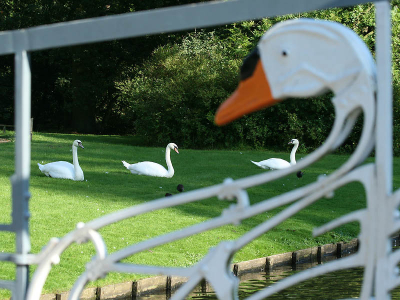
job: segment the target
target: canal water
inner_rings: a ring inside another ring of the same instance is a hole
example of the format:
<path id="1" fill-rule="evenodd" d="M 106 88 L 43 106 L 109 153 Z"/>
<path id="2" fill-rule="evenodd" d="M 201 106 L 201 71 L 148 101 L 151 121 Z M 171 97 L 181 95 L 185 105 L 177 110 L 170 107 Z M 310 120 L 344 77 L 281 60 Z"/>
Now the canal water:
<path id="1" fill-rule="evenodd" d="M 304 281 L 296 285 L 272 295 L 267 299 L 297 299 L 301 300 L 308 299 L 342 299 L 355 298 L 359 297 L 363 274 L 363 269 L 351 269 L 331 273 Z M 304 264 L 294 270 L 290 267 L 282 267 L 269 273 L 250 274 L 254 277 L 242 280 L 239 289 L 239 299 L 244 299 L 254 293 L 284 278 L 312 266 L 309 264 Z M 213 292 L 203 293 L 192 294 L 190 299 L 217 299 Z"/>
<path id="2" fill-rule="evenodd" d="M 326 300 L 359 298 L 363 279 L 363 268 L 353 268 L 329 273 L 321 276 L 304 281 L 296 285 L 274 294 L 266 299 L 278 300 L 291 299 L 296 300 L 313 299 L 321 299 Z M 314 266 L 317 264 L 306 263 L 297 265 L 294 268 L 290 266 L 286 266 L 278 268 L 270 272 L 251 273 L 243 275 L 240 279 L 239 294 L 239 299 L 244 299 L 248 297 L 252 294 L 269 286 L 286 277 Z M 218 299 L 214 292 L 199 292 L 192 293 L 188 299 L 205 300 Z M 400 235 L 393 238 L 392 243 L 393 250 L 400 251 Z M 392 291 L 391 296 L 392 300 L 400 299 L 400 286 Z M 324 263 L 336 258 L 333 257 L 326 257 Z M 343 256 L 351 255 L 351 253 L 347 253 Z"/>
<path id="3" fill-rule="evenodd" d="M 333 272 L 314 278 L 304 281 L 296 285 L 272 295 L 266 299 L 278 300 L 289 299 L 297 300 L 312 299 L 322 299 L 326 300 L 359 298 L 360 294 L 363 276 L 363 268 L 356 268 Z M 306 263 L 297 265 L 295 269 L 290 266 L 285 266 L 279 267 L 270 272 L 248 273 L 240 276 L 239 299 L 244 299 L 248 297 L 252 294 L 266 287 L 271 285 L 284 278 L 306 269 L 313 267 L 317 264 Z M 187 299 L 200 300 L 205 300 L 218 299 L 210 286 L 197 287 Z M 165 292 L 157 295 L 139 296 L 136 300 L 168 300 L 171 295 L 166 295 Z M 392 293 L 392 299 L 400 299 L 400 288 L 396 288 Z"/>
<path id="4" fill-rule="evenodd" d="M 280 300 L 293 299 L 293 300 L 316 299 L 321 299 L 326 300 L 359 298 L 362 284 L 363 274 L 363 268 L 353 268 L 329 273 L 318 277 L 307 280 L 270 296 L 266 299 Z M 244 299 L 286 277 L 314 266 L 318 263 L 304 263 L 298 264 L 294 267 L 290 266 L 286 266 L 278 267 L 271 271 L 266 271 L 255 273 L 247 273 L 240 276 L 240 282 L 238 294 L 240 300 Z M 195 291 L 191 293 L 187 299 L 200 300 L 205 300 L 218 299 L 212 289 L 208 284 L 203 285 L 195 288 Z M 171 296 L 164 292 L 156 295 L 140 296 L 135 299 L 139 300 L 168 300 Z M 400 251 L 400 235 L 393 238 L 392 243 L 393 250 Z M 400 286 L 391 292 L 391 299 L 400 299 Z M 331 256 L 325 257 L 321 263 L 325 263 L 337 258 Z M 353 253 L 345 253 L 343 256 L 351 255 Z"/>
<path id="5" fill-rule="evenodd" d="M 307 280 L 273 295 L 266 299 L 280 300 L 289 299 L 293 300 L 316 299 L 321 299 L 326 300 L 359 298 L 363 275 L 363 268 L 350 269 L 334 272 L 315 278 Z M 310 264 L 302 264 L 301 266 L 297 266 L 295 271 L 291 266 L 280 267 L 269 273 L 264 272 L 256 273 L 249 273 L 242 276 L 239 288 L 239 299 L 244 299 L 254 293 L 284 278 L 302 270 L 313 266 Z M 205 300 L 218 299 L 213 291 L 202 291 L 192 292 L 187 299 L 200 300 Z M 137 300 L 168 300 L 170 296 L 164 294 L 153 295 L 138 297 Z M 392 292 L 392 299 L 400 299 L 400 289 L 398 288 Z"/>

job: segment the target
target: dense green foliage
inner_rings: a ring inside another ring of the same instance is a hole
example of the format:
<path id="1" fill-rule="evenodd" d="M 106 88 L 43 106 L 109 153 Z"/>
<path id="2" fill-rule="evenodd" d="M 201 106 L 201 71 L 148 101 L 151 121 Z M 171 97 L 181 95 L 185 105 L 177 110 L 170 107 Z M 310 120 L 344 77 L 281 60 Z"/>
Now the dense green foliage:
<path id="1" fill-rule="evenodd" d="M 43 131 L 130 134 L 138 134 L 145 138 L 148 145 L 159 145 L 171 140 L 191 148 L 256 147 L 281 148 L 289 138 L 298 138 L 306 149 L 311 150 L 319 146 L 329 133 L 335 115 L 328 95 L 309 101 L 286 101 L 272 108 L 245 117 L 223 128 L 214 125 L 213 116 L 218 106 L 236 87 L 238 70 L 242 60 L 257 43 L 260 37 L 277 22 L 300 17 L 323 19 L 339 22 L 351 28 L 363 39 L 374 55 L 375 49 L 375 11 L 372 3 L 348 8 L 341 8 L 239 23 L 207 29 L 151 36 L 133 39 L 34 52 L 32 56 L 32 115 L 35 119 L 35 130 Z M 64 21 L 136 11 L 158 7 L 196 2 L 187 0 L 153 1 L 101 1 L 94 4 L 89 1 L 56 1 L 38 0 L 27 3 L 20 1 L 5 0 L 1 9 L 4 22 L 0 22 L 0 30 L 8 30 Z M 400 22 L 399 0 L 392 1 L 393 37 L 394 138 L 395 154 L 400 155 L 400 103 L 399 99 L 400 65 Z M 0 78 L 0 123 L 13 124 L 13 83 L 12 56 L 2 56 L 0 60 L 1 69 Z M 356 129 L 341 150 L 350 152 L 357 143 L 362 125 L 357 124 Z"/>
<path id="2" fill-rule="evenodd" d="M 147 139 L 149 143 L 156 144 L 171 140 L 183 146 L 197 147 L 212 146 L 218 141 L 222 141 L 225 134 L 234 136 L 234 132 L 230 132 L 222 128 L 217 128 L 214 124 L 214 114 L 222 99 L 226 98 L 235 87 L 236 81 L 230 78 L 236 78 L 239 64 L 239 60 L 231 60 L 226 49 L 220 41 L 212 34 L 193 34 L 187 36 L 179 45 L 163 46 L 154 51 L 151 58 L 135 70 L 136 75 L 134 79 L 121 83 L 122 98 L 126 98 L 130 105 L 129 113 L 134 121 L 136 132 Z"/>
<path id="3" fill-rule="evenodd" d="M 264 32 L 277 22 L 299 17 L 325 19 L 339 22 L 353 29 L 365 42 L 373 54 L 375 50 L 375 18 L 373 6 L 369 4 L 350 8 L 344 8 L 279 17 L 230 25 L 215 29 L 206 41 L 203 34 L 191 35 L 182 42 L 172 45 L 163 45 L 154 51 L 152 57 L 139 67 L 134 77 L 119 85 L 123 95 L 131 104 L 131 110 L 136 126 L 136 133 L 144 134 L 152 145 L 165 140 L 175 140 L 189 147 L 231 147 L 240 146 L 278 148 L 291 138 L 296 137 L 301 141 L 302 147 L 312 150 L 319 146 L 329 134 L 334 118 L 333 106 L 329 100 L 333 95 L 327 95 L 306 101 L 289 100 L 266 110 L 247 116 L 223 128 L 219 128 L 212 123 L 212 116 L 219 103 L 225 99 L 224 95 L 234 91 L 229 89 L 237 84 L 237 76 L 231 76 L 233 70 L 250 50 L 254 47 Z M 399 84 L 398 67 L 398 35 L 400 31 L 396 23 L 399 15 L 397 2 L 393 2 L 394 83 L 394 116 L 396 120 L 400 117 L 397 97 Z M 362 128 L 361 121 L 356 124 L 355 129 L 340 151 L 351 151 L 357 143 Z M 395 130 L 395 144 L 399 145 L 400 137 Z M 208 64 L 209 68 L 201 68 L 200 72 L 195 66 Z M 189 123 L 181 119 L 189 117 Z M 207 78 L 212 80 L 204 84 Z M 219 52 L 224 58 L 219 59 Z M 395 147 L 395 154 L 400 153 Z M 181 114 L 185 108 L 187 113 Z"/>
<path id="4" fill-rule="evenodd" d="M 162 144 L 166 141 L 173 140 L 185 147 L 197 148 L 206 147 L 233 147 L 238 146 L 275 147 L 278 141 L 281 146 L 294 135 L 304 143 L 323 140 L 333 120 L 332 107 L 329 99 L 305 101 L 299 107 L 297 102 L 289 101 L 269 109 L 243 118 L 228 126 L 218 127 L 214 124 L 214 114 L 222 99 L 226 99 L 235 88 L 237 84 L 238 69 L 241 64 L 241 59 L 232 59 L 232 53 L 237 51 L 238 47 L 227 47 L 214 33 L 196 33 L 187 36 L 180 44 L 162 46 L 155 50 L 151 58 L 135 70 L 136 77 L 119 85 L 123 97 L 131 105 L 127 111 L 128 119 L 134 120 L 135 133 L 146 138 L 148 144 Z M 307 117 L 311 112 L 318 117 L 314 121 Z M 248 52 L 247 48 L 243 53 L 239 57 Z M 234 32 L 235 28 L 229 30 Z"/>
<path id="5" fill-rule="evenodd" d="M 115 41 L 33 52 L 31 56 L 32 66 L 32 115 L 35 120 L 35 130 L 42 131 L 68 132 L 73 131 L 91 133 L 128 133 L 131 129 L 120 115 L 125 103 L 120 101 L 115 84 L 128 77 L 127 72 L 131 66 L 140 62 L 148 56 L 155 47 L 168 42 L 180 40 L 182 34 L 172 35 L 166 35 L 148 36 L 136 39 Z M 0 2 L 0 31 L 17 29 L 68 21 L 119 14 L 178 4 L 197 2 L 186 0 L 164 1 L 131 1 L 127 0 L 107 1 L 102 0 L 95 3 L 91 1 L 51 1 L 45 0 L 23 1 L 5 0 Z M 13 124 L 13 56 L 0 56 L 0 99 L 0 123 Z"/>

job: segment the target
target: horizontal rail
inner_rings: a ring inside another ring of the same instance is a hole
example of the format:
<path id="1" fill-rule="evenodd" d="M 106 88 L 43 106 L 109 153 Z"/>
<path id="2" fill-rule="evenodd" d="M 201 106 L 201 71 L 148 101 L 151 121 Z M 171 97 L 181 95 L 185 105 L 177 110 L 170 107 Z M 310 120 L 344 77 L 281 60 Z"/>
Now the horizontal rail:
<path id="1" fill-rule="evenodd" d="M 258 19 L 275 16 L 337 7 L 350 6 L 371 2 L 388 1 L 386 0 L 377 0 L 371 1 L 361 0 L 235 0 L 228 1 L 213 1 L 205 3 L 176 6 L 103 17 L 39 26 L 26 29 L 7 31 L 0 33 L 0 55 L 9 54 L 23 50 L 32 51 L 83 44 L 135 37 L 160 33 L 172 32 L 228 24 L 240 21 Z"/>
<path id="2" fill-rule="evenodd" d="M 6 261 L 11 262 L 17 265 L 28 265 L 37 264 L 38 262 L 38 255 L 32 254 L 27 254 L 21 255 L 23 254 L 7 253 L 0 253 L 0 261 Z"/>
<path id="3" fill-rule="evenodd" d="M 0 280 L 0 288 L 8 289 L 9 290 L 13 291 L 15 287 L 15 282 L 11 281 L 4 280 Z"/>
<path id="4" fill-rule="evenodd" d="M 12 232 L 14 231 L 12 225 L 13 224 L 0 224 L 0 231 L 8 231 Z"/>

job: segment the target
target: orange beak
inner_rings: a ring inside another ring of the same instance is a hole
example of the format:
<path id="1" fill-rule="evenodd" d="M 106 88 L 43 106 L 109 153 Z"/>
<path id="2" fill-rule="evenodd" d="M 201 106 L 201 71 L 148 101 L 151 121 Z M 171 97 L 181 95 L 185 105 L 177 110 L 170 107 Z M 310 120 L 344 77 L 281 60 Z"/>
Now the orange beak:
<path id="1" fill-rule="evenodd" d="M 280 101 L 274 99 L 272 96 L 271 90 L 260 60 L 259 59 L 251 77 L 241 80 L 238 87 L 232 95 L 224 102 L 220 106 L 217 111 L 215 118 L 215 123 L 220 126 L 231 122 L 242 116 L 261 109 L 267 107 L 271 106 Z"/>

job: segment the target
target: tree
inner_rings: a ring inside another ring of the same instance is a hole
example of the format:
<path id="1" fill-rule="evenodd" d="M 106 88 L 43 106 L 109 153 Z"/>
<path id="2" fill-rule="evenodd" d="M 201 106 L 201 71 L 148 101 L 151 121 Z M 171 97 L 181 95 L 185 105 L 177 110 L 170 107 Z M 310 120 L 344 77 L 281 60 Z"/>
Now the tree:
<path id="1" fill-rule="evenodd" d="M 163 134 L 192 147 L 235 146 L 245 145 L 277 148 L 294 134 L 310 149 L 319 146 L 329 132 L 333 119 L 333 111 L 328 96 L 303 102 L 299 108 L 296 101 L 287 101 L 280 105 L 245 117 L 224 128 L 216 128 L 212 121 L 216 108 L 236 87 L 238 69 L 242 60 L 255 46 L 262 35 L 274 24 L 289 19 L 303 17 L 332 20 L 350 27 L 363 39 L 374 55 L 375 48 L 375 25 L 374 6 L 369 4 L 346 8 L 341 8 L 238 23 L 201 30 L 149 36 L 138 38 L 40 51 L 32 53 L 32 114 L 35 119 L 35 130 L 67 132 L 108 133 L 118 134 L 139 133 L 148 137 L 149 142 L 158 143 Z M 189 0 L 161 0 L 143 1 L 139 0 L 93 1 L 65 1 L 35 0 L 25 1 L 5 0 L 0 3 L 0 30 L 9 30 L 78 19 L 110 15 L 168 6 L 198 2 Z M 393 68 L 395 152 L 400 154 L 400 124 L 399 79 L 400 50 L 399 0 L 392 0 L 393 38 Z M 0 97 L 1 122 L 12 123 L 13 115 L 13 56 L 0 56 Z M 350 150 L 356 142 L 361 126 L 357 124 L 356 130 L 348 141 L 346 147 Z"/>
<path id="2" fill-rule="evenodd" d="M 200 33 L 191 33 L 179 44 L 169 44 L 158 48 L 153 52 L 152 56 L 132 73 L 137 75 L 130 80 L 122 82 L 119 86 L 123 98 L 127 98 L 130 104 L 130 108 L 128 112 L 134 121 L 135 132 L 146 138 L 150 144 L 164 144 L 166 140 L 176 142 L 183 146 L 200 147 L 214 145 L 227 129 L 217 128 L 213 122 L 213 114 L 218 106 L 221 99 L 227 97 L 236 84 L 236 77 L 240 61 L 230 60 L 222 43 L 211 33 Z"/>
<path id="3" fill-rule="evenodd" d="M 72 131 L 91 133 L 123 133 L 127 131 L 124 120 L 121 116 L 123 101 L 118 101 L 119 97 L 114 83 L 125 79 L 130 68 L 143 60 L 159 45 L 169 40 L 180 39 L 180 34 L 174 35 L 167 35 L 151 36 L 134 39 L 113 41 L 101 43 L 40 51 L 32 52 L 32 115 L 35 119 L 35 130 Z M 43 0 L 21 1 L 4 0 L 1 4 L 0 12 L 2 19 L 0 23 L 0 31 L 17 29 L 60 22 L 125 13 L 144 9 L 155 8 L 151 5 L 161 5 L 160 1 L 131 1 L 125 0 L 111 1 L 75 1 L 69 0 L 55 1 Z M 6 97 L 0 107 L 0 111 L 7 122 L 12 123 L 13 107 L 13 97 L 9 87 L 13 86 L 12 59 L 2 56 L 0 60 L 0 65 L 4 68 L 0 80 L 0 95 Z M 189 1 L 182 1 L 176 0 L 163 3 L 171 5 Z"/>

